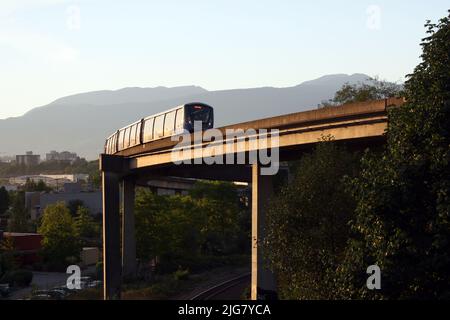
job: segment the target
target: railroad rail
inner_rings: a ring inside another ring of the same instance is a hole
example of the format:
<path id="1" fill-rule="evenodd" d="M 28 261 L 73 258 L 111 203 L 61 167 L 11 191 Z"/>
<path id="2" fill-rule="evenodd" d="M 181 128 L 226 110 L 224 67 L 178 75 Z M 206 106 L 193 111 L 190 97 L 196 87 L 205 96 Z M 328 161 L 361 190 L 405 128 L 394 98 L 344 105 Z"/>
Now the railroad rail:
<path id="1" fill-rule="evenodd" d="M 251 273 L 246 273 L 244 274 L 239 276 L 221 283 L 205 290 L 199 293 L 190 299 L 191 300 L 210 300 L 220 294 L 221 294 L 229 289 L 241 284 L 244 282 L 249 281 L 251 277 Z"/>

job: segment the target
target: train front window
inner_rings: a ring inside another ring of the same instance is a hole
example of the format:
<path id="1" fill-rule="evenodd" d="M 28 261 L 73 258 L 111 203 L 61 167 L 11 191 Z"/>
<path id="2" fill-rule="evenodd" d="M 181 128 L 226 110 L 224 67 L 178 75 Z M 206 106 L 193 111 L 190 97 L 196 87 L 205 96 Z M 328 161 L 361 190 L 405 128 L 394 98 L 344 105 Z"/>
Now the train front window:
<path id="1" fill-rule="evenodd" d="M 200 121 L 204 124 L 207 124 L 211 122 L 212 115 L 212 111 L 213 110 L 208 107 L 200 106 L 191 106 L 189 109 L 189 119 L 192 124 L 196 121 Z"/>

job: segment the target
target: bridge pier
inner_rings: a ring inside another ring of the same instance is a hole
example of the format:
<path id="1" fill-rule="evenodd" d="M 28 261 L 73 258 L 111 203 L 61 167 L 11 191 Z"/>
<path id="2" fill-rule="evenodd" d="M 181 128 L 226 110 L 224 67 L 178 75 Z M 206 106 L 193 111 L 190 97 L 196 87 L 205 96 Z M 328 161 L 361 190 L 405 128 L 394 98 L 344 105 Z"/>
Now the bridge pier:
<path id="1" fill-rule="evenodd" d="M 105 171 L 102 171 L 103 214 L 103 265 L 104 299 L 120 299 L 121 283 L 121 265 L 120 242 L 120 216 L 119 212 L 120 208 L 120 199 L 119 176 L 117 173 Z"/>
<path id="2" fill-rule="evenodd" d="M 264 262 L 264 256 L 262 243 L 264 239 L 265 217 L 267 207 L 269 200 L 273 193 L 272 175 L 261 175 L 261 166 L 258 164 L 252 164 L 252 246 L 251 269 L 251 300 L 266 299 L 277 299 L 275 278 L 272 272 L 265 267 Z"/>
<path id="3" fill-rule="evenodd" d="M 135 181 L 131 178 L 125 178 L 122 183 L 123 195 L 123 206 L 122 229 L 122 272 L 124 277 L 129 278 L 135 278 L 137 270 L 136 257 L 135 225 L 134 209 L 135 195 Z"/>

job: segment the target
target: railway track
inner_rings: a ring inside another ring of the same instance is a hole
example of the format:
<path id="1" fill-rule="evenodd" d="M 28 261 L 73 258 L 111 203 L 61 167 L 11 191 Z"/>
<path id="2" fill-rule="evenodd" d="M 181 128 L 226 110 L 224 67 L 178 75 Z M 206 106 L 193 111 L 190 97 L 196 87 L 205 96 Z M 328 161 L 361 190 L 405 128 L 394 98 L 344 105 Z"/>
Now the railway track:
<path id="1" fill-rule="evenodd" d="M 190 299 L 193 300 L 213 300 L 220 295 L 225 295 L 227 291 L 231 291 L 234 287 L 240 286 L 249 281 L 251 277 L 251 273 L 246 273 L 244 274 L 229 280 L 223 282 L 215 286 L 201 292 Z"/>

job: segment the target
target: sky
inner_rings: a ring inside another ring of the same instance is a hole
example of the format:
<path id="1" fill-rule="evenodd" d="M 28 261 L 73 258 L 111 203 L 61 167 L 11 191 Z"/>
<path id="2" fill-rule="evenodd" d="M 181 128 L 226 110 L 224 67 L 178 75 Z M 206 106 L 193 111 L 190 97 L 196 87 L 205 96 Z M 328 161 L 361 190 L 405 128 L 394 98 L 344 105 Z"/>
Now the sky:
<path id="1" fill-rule="evenodd" d="M 118 0 L 0 0 L 0 119 L 21 115 L 32 108 L 47 104 L 61 97 L 81 92 L 128 87 L 143 87 L 197 85 L 209 90 L 216 90 L 267 86 L 287 87 L 328 74 L 341 73 L 362 73 L 401 83 L 420 61 L 420 41 L 425 35 L 424 23 L 428 19 L 435 21 L 446 15 L 449 8 L 448 1 L 439 0 L 353 1 L 245 0 L 192 0 L 188 1 Z"/>

